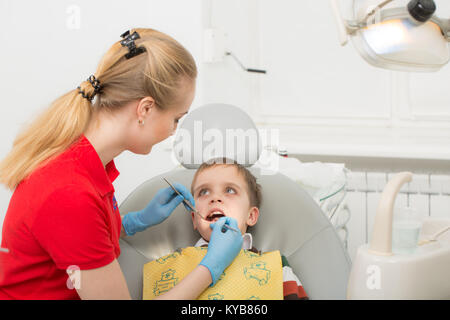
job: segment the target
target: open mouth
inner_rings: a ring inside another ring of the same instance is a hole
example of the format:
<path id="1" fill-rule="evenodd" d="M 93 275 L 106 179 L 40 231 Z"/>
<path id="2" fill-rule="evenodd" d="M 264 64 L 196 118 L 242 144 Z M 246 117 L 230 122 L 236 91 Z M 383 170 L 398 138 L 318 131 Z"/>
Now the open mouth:
<path id="1" fill-rule="evenodd" d="M 221 217 L 225 217 L 225 215 L 222 210 L 218 209 L 214 209 L 210 211 L 210 212 L 206 218 L 207 221 L 214 222 L 221 218 Z"/>

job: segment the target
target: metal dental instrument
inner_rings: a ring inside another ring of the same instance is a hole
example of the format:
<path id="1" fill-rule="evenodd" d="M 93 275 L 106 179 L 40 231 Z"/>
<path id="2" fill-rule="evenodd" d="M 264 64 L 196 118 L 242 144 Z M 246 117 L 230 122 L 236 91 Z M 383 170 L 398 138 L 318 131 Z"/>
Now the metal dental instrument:
<path id="1" fill-rule="evenodd" d="M 2 252 L 9 253 L 9 249 L 5 248 L 0 248 L 0 252 Z"/>
<path id="2" fill-rule="evenodd" d="M 167 179 L 163 177 L 163 180 L 168 183 L 171 188 L 179 195 L 182 197 L 183 197 L 183 203 L 184 203 L 196 214 L 203 220 L 208 221 L 193 207 L 191 203 L 184 198 L 175 188 Z M 225 224 L 222 226 L 233 231 L 238 232 L 240 233 L 241 232 L 232 227 L 226 224 Z"/>

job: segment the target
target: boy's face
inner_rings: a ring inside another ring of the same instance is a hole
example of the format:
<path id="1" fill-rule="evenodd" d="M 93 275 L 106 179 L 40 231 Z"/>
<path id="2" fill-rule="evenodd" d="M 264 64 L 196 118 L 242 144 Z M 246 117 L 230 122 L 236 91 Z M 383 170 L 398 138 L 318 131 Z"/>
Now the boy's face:
<path id="1" fill-rule="evenodd" d="M 196 208 L 206 221 L 202 219 L 192 212 L 192 217 L 194 230 L 198 230 L 201 235 L 206 241 L 210 240 L 212 230 L 209 225 L 224 216 L 231 217 L 237 220 L 239 228 L 243 235 L 246 231 L 247 227 L 255 225 L 258 219 L 259 211 L 258 207 L 251 207 L 246 182 L 235 167 L 231 165 L 215 165 L 200 172 L 197 176 L 193 190 Z"/>

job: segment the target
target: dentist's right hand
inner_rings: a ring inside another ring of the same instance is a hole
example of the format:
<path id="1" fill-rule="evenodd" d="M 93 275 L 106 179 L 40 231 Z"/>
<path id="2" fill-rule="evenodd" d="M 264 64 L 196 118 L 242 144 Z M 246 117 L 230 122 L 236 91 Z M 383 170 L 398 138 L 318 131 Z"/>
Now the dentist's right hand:
<path id="1" fill-rule="evenodd" d="M 228 217 L 222 217 L 216 222 L 209 225 L 213 230 L 210 239 L 207 253 L 200 263 L 202 265 L 208 268 L 211 274 L 212 282 L 210 286 L 214 286 L 224 271 L 231 263 L 239 253 L 242 247 L 243 239 L 241 233 L 223 227 L 224 223 L 235 229 L 239 230 L 237 222 L 234 218 Z"/>

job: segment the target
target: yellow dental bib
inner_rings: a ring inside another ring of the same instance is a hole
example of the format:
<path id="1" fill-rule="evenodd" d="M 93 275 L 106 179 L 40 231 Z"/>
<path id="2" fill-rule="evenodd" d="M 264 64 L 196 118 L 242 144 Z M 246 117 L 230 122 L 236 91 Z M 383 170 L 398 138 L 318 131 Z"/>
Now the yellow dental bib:
<path id="1" fill-rule="evenodd" d="M 239 254 L 228 268 L 224 272 L 220 278 L 213 287 L 209 287 L 197 298 L 200 300 L 250 300 L 254 299 L 269 300 L 283 300 L 283 281 L 281 256 L 279 251 L 275 251 L 259 254 L 246 250 L 241 250 Z M 207 247 L 188 247 L 180 251 L 165 256 L 144 265 L 143 272 L 143 300 L 150 300 L 170 290 L 194 269 L 198 265 L 205 255 L 207 251 Z"/>

